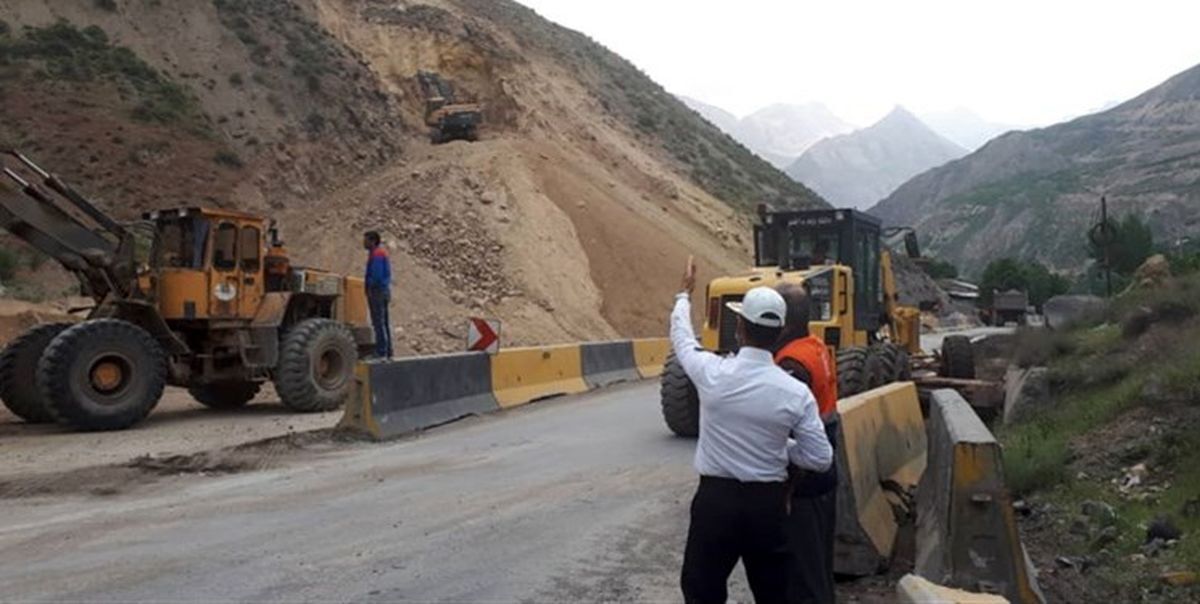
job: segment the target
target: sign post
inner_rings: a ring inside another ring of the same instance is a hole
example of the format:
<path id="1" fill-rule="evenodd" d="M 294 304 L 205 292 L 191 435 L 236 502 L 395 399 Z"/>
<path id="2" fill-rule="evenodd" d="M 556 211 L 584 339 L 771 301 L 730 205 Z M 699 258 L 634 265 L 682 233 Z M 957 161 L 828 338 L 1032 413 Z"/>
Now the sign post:
<path id="1" fill-rule="evenodd" d="M 500 321 L 471 317 L 469 321 L 467 344 L 467 351 L 482 351 L 492 355 L 499 351 L 500 344 L 499 336 L 501 329 Z"/>

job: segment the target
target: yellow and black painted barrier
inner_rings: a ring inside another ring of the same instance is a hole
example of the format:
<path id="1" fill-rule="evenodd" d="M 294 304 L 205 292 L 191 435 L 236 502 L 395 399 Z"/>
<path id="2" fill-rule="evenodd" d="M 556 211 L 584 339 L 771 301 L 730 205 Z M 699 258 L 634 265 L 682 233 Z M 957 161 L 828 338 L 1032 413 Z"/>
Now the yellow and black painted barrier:
<path id="1" fill-rule="evenodd" d="M 897 586 L 897 604 L 1010 604 L 1007 599 L 999 595 L 974 593 L 968 591 L 940 586 L 914 574 L 906 574 L 899 582 Z"/>
<path id="2" fill-rule="evenodd" d="M 657 338 L 655 339 L 638 339 L 632 341 L 634 364 L 638 372 L 643 379 L 655 378 L 662 375 L 667 357 L 671 351 L 669 339 Z"/>
<path id="3" fill-rule="evenodd" d="M 554 346 L 504 349 L 493 355 L 477 352 L 435 356 L 361 362 L 355 371 L 359 387 L 347 406 L 338 428 L 377 439 L 391 438 L 465 417 L 515 407 L 546 398 L 579 393 L 621 382 L 655 377 L 661 374 L 668 341 L 660 339 L 573 344 Z"/>
<path id="4" fill-rule="evenodd" d="M 1000 445 L 970 406 L 955 390 L 934 390 L 930 402 L 929 435 L 929 468 L 918 487 L 915 573 L 937 584 L 1002 595 L 1014 603 L 1039 604 L 1045 601 L 1036 581 L 1036 575 L 1020 541 L 1010 494 L 1005 486 Z"/>
<path id="5" fill-rule="evenodd" d="M 367 362 L 360 362 L 356 369 L 358 385 L 355 393 L 347 403 L 339 429 L 357 432 L 375 439 L 383 439 L 446 423 L 463 417 L 496 411 L 500 408 L 492 388 L 491 360 L 485 352 L 468 353 Z"/>
<path id="6" fill-rule="evenodd" d="M 505 349 L 492 356 L 491 372 L 494 391 L 501 408 L 510 408 L 550 397 L 582 393 L 590 389 L 583 376 L 581 345 L 574 344 L 557 346 Z"/>
<path id="7" fill-rule="evenodd" d="M 890 561 L 899 527 L 891 506 L 897 498 L 893 490 L 909 492 L 915 489 L 927 465 L 927 438 L 917 390 L 913 382 L 898 382 L 839 400 L 838 411 L 840 418 L 836 456 L 839 476 L 834 556 L 834 571 L 840 574 L 863 576 L 878 573 Z"/>

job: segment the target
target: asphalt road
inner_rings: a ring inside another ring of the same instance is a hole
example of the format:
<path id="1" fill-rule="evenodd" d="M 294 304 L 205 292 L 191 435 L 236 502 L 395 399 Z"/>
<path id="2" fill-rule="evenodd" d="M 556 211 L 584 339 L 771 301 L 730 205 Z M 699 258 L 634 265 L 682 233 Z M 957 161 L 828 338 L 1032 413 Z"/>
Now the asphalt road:
<path id="1" fill-rule="evenodd" d="M 4 601 L 471 601 L 678 601 L 677 577 L 686 526 L 687 506 L 696 479 L 689 465 L 694 441 L 673 438 L 663 426 L 657 402 L 657 383 L 625 385 L 575 398 L 549 401 L 432 430 L 419 437 L 383 445 L 350 444 L 299 450 L 272 468 L 216 476 L 188 474 L 100 497 L 94 491 L 0 500 L 0 583 Z M 731 595 L 737 600 L 749 601 L 740 577 Z"/>
<path id="2" fill-rule="evenodd" d="M 335 443 L 318 436 L 300 444 L 283 442 L 237 452 L 230 462 L 217 454 L 179 460 L 151 472 L 112 465 L 109 472 L 86 468 L 0 485 L 0 597 L 5 601 L 159 602 L 163 601 L 548 602 L 581 601 L 679 601 L 677 579 L 687 522 L 687 506 L 696 481 L 690 462 L 695 441 L 671 437 L 660 417 L 656 382 L 643 382 L 533 405 L 434 429 L 414 438 L 383 444 Z M 732 601 L 751 601 L 739 569 L 730 588 Z M 937 337 L 925 337 L 926 348 L 937 348 Z"/>

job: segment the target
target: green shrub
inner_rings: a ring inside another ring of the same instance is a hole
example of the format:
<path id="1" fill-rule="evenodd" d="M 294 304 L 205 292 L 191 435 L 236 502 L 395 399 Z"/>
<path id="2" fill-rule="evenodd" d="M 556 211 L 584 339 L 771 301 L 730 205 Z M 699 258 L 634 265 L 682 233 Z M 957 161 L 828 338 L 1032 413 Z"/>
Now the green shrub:
<path id="1" fill-rule="evenodd" d="M 0 248 L 0 281 L 7 285 L 11 283 L 15 276 L 20 263 L 19 259 L 19 255 L 15 250 L 8 248 Z"/>
<path id="2" fill-rule="evenodd" d="M 110 12 L 115 12 L 118 10 L 118 6 L 116 0 L 94 0 L 94 5 L 98 8 Z"/>
<path id="3" fill-rule="evenodd" d="M 33 75 L 44 79 L 77 82 L 110 81 L 130 88 L 139 100 L 132 113 L 135 119 L 167 123 L 199 118 L 198 104 L 185 88 L 167 78 L 142 60 L 131 50 L 125 47 L 111 45 L 106 33 L 98 27 L 90 26 L 81 30 L 66 20 L 60 20 L 49 26 L 26 28 L 18 39 L 0 44 L 0 63 L 31 62 L 38 66 Z"/>
<path id="4" fill-rule="evenodd" d="M 925 271 L 932 279 L 953 279 L 958 277 L 958 269 L 952 263 L 935 258 L 929 260 L 925 267 Z"/>
<path id="5" fill-rule="evenodd" d="M 237 169 L 243 167 L 243 162 L 233 151 L 223 150 L 218 152 L 213 156 L 213 161 L 218 164 L 224 166 Z"/>
<path id="6" fill-rule="evenodd" d="M 233 86 L 238 87 L 242 86 L 244 82 L 243 78 L 241 74 L 235 72 L 228 77 L 229 83 Z"/>
<path id="7" fill-rule="evenodd" d="M 1066 477 L 1066 467 L 1069 460 L 1069 450 L 1065 439 L 1048 426 L 1039 424 L 1015 434 L 1006 439 L 1003 450 L 1003 460 L 1006 483 L 1015 494 L 1024 494 L 1050 487 L 1063 481 Z"/>

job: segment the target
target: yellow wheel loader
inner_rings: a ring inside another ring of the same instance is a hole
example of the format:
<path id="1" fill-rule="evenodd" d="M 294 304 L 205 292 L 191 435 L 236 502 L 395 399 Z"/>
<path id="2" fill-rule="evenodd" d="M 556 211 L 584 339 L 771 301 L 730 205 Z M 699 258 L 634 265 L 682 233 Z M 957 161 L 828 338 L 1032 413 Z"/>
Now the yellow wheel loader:
<path id="1" fill-rule="evenodd" d="M 373 345 L 363 280 L 292 265 L 271 220 L 230 210 L 188 208 L 151 212 L 135 223 L 118 223 L 64 182 L 14 150 L 5 152 L 42 182 L 37 185 L 5 165 L 3 172 L 25 196 L 0 188 L 0 222 L 10 233 L 51 257 L 79 278 L 83 293 L 95 300 L 86 321 L 40 326 L 11 342 L 0 356 L 0 399 L 16 414 L 31 422 L 55 421 L 82 430 L 120 430 L 141 421 L 157 403 L 166 384 L 185 387 L 201 404 L 217 408 L 241 407 L 251 400 L 264 382 L 272 380 L 284 405 L 299 412 L 336 409 L 352 391 L 356 359 Z"/>
<path id="2" fill-rule="evenodd" d="M 812 301 L 811 333 L 824 341 L 836 356 L 839 396 L 845 397 L 892 382 L 912 379 L 912 368 L 919 358 L 926 367 L 929 356 L 920 352 L 920 310 L 899 304 L 890 252 L 880 241 L 887 233 L 877 218 L 853 209 L 831 209 L 792 211 L 769 211 L 760 207 L 758 224 L 754 227 L 755 267 L 746 274 L 713 279 L 706 287 L 704 301 L 705 314 L 700 343 L 703 348 L 723 354 L 737 352 L 736 317 L 725 303 L 740 300 L 748 290 L 760 286 L 774 287 L 785 282 L 803 285 Z M 662 413 L 669 428 L 680 436 L 697 436 L 699 423 L 699 404 L 694 386 L 672 355 L 667 361 L 661 384 Z M 973 354 L 969 340 L 961 336 L 947 337 L 940 359 L 935 361 L 950 378 L 974 379 Z M 909 228 L 905 240 L 909 255 L 918 255 L 915 236 Z"/>

